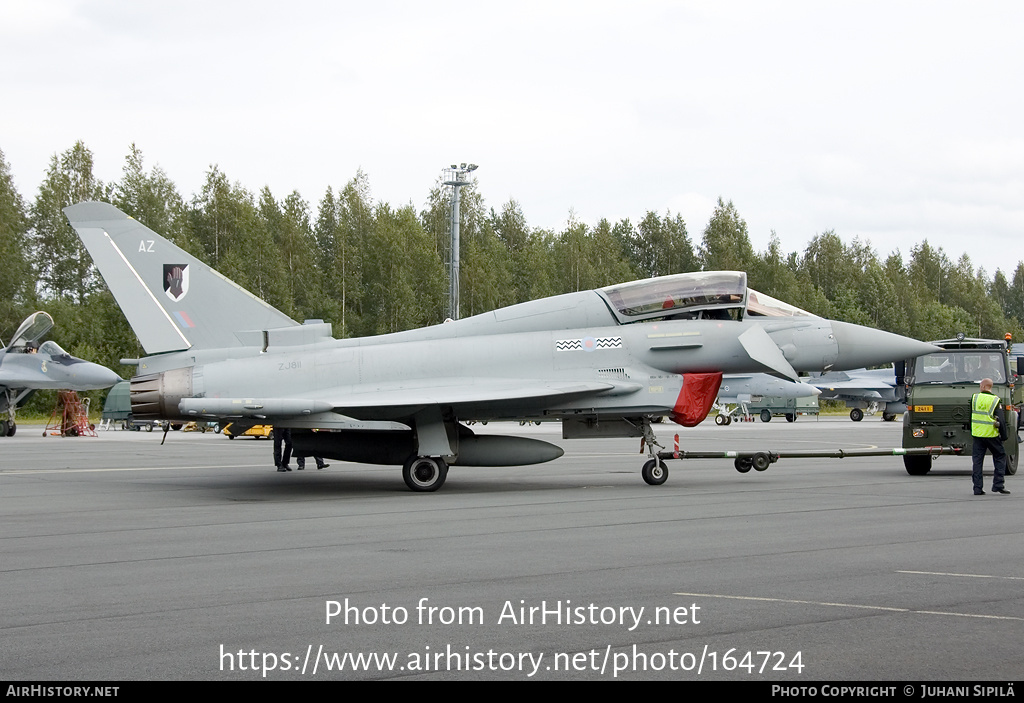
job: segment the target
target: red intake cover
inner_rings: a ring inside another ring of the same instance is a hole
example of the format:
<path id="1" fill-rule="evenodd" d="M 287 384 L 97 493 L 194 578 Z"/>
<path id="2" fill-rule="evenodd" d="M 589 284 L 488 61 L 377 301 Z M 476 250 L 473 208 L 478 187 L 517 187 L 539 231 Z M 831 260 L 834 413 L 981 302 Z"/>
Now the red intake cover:
<path id="1" fill-rule="evenodd" d="M 696 426 L 705 419 L 716 399 L 722 379 L 722 372 L 713 373 L 697 373 L 683 374 L 684 382 L 678 398 L 670 416 L 672 420 L 678 424 L 688 427 Z"/>

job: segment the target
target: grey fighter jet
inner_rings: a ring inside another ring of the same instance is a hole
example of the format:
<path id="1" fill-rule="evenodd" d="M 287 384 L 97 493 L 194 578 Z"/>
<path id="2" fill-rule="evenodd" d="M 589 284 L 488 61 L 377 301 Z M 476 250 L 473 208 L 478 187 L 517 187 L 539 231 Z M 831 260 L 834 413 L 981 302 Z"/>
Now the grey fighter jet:
<path id="1" fill-rule="evenodd" d="M 741 417 L 750 418 L 748 404 L 761 402 L 765 398 L 803 398 L 819 396 L 822 392 L 817 388 L 807 384 L 779 378 L 763 373 L 724 375 L 714 408 L 718 411 L 715 424 L 726 425 Z M 787 419 L 796 419 L 794 414 L 792 418 L 787 415 Z"/>
<path id="2" fill-rule="evenodd" d="M 530 438 L 475 434 L 465 422 L 495 420 L 561 421 L 563 438 L 643 437 L 650 453 L 641 475 L 650 484 L 664 483 L 668 470 L 656 457 L 651 417 L 666 416 L 688 427 L 703 421 L 716 398 L 723 373 L 766 372 L 796 381 L 798 372 L 854 368 L 934 352 L 932 345 L 865 327 L 818 318 L 747 288 L 743 272 L 700 272 L 650 279 L 531 301 L 445 324 L 368 338 L 333 339 L 331 325 L 316 321 L 298 324 L 108 203 L 84 202 L 64 209 L 149 356 L 141 359 L 131 389 L 132 414 L 138 419 L 229 420 L 290 427 L 296 453 L 350 461 L 402 465 L 404 482 L 414 491 L 436 491 L 445 481 L 449 466 L 504 466 L 547 462 L 563 454 L 558 446 Z"/>
<path id="3" fill-rule="evenodd" d="M 53 321 L 49 314 L 40 311 L 32 314 L 21 324 L 8 347 L 0 349 L 0 433 L 0 437 L 13 436 L 17 430 L 15 409 L 24 404 L 35 390 L 50 389 L 65 389 L 79 391 L 107 388 L 121 380 L 117 374 L 102 366 L 73 357 L 53 341 L 39 342 L 53 326 Z"/>
<path id="4" fill-rule="evenodd" d="M 821 390 L 821 398 L 842 400 L 850 409 L 850 416 L 853 421 L 861 421 L 865 413 L 872 414 L 881 408 L 883 421 L 893 421 L 908 409 L 898 396 L 894 367 L 880 369 L 858 369 L 846 371 L 836 371 L 808 378 L 805 382 Z"/>

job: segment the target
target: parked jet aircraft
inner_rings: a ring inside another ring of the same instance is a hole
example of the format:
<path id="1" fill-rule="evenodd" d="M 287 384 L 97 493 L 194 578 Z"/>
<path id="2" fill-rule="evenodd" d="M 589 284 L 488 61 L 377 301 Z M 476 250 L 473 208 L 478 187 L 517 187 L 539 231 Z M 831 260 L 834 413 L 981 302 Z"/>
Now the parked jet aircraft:
<path id="1" fill-rule="evenodd" d="M 13 436 L 17 429 L 15 413 L 17 407 L 25 403 L 35 390 L 48 389 L 92 390 L 106 388 L 121 380 L 115 373 L 104 367 L 71 356 L 53 341 L 39 342 L 54 324 L 49 314 L 40 311 L 32 314 L 21 324 L 8 347 L 0 349 L 0 418 L 0 437 Z"/>
<path id="2" fill-rule="evenodd" d="M 714 408 L 718 411 L 715 424 L 728 425 L 735 419 L 743 416 L 749 418 L 748 404 L 759 401 L 766 397 L 775 398 L 796 398 L 813 397 L 822 393 L 816 387 L 803 383 L 799 383 L 762 373 L 724 375 Z"/>
<path id="3" fill-rule="evenodd" d="M 449 466 L 503 466 L 547 462 L 563 454 L 559 446 L 528 438 L 475 434 L 463 421 L 520 419 L 562 421 L 563 438 L 622 436 L 643 437 L 651 454 L 641 473 L 648 484 L 664 483 L 668 469 L 657 459 L 650 417 L 666 415 L 688 427 L 704 420 L 717 394 L 722 374 L 761 371 L 796 380 L 798 371 L 854 368 L 934 352 L 932 345 L 872 329 L 815 317 L 782 302 L 747 289 L 743 272 L 701 272 L 656 278 L 538 300 L 431 327 L 366 338 L 334 340 L 330 323 L 297 323 L 107 203 L 85 202 L 64 209 L 149 356 L 136 361 L 140 374 L 132 380 L 131 401 L 135 418 L 214 419 L 267 423 L 291 428 L 296 453 L 351 461 L 402 465 L 404 482 L 414 491 L 434 491 L 444 483 Z"/>
<path id="4" fill-rule="evenodd" d="M 850 416 L 853 421 L 859 421 L 863 418 L 865 410 L 871 413 L 880 408 L 883 420 L 892 421 L 906 411 L 906 405 L 898 399 L 894 368 L 868 370 L 863 368 L 847 371 L 834 371 L 808 378 L 805 382 L 821 390 L 821 399 L 834 399 L 843 400 L 847 407 L 851 408 Z"/>

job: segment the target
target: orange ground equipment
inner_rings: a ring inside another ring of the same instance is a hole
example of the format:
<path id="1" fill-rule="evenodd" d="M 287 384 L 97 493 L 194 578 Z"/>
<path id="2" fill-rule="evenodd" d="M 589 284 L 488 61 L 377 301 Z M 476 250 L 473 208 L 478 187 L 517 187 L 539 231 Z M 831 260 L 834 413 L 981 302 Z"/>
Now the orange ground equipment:
<path id="1" fill-rule="evenodd" d="M 58 399 L 48 423 L 43 432 L 43 437 L 49 434 L 53 436 L 61 435 L 66 437 L 87 436 L 96 437 L 95 428 L 88 420 L 89 398 L 82 400 L 75 391 L 64 390 L 58 392 Z"/>

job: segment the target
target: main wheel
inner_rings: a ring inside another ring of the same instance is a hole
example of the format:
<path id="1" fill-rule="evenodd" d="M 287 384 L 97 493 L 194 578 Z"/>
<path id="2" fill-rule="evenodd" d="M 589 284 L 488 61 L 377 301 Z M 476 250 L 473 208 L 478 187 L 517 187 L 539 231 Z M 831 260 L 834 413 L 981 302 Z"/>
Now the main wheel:
<path id="1" fill-rule="evenodd" d="M 715 424 L 719 426 L 723 426 L 726 425 L 726 419 L 724 415 L 718 414 L 715 419 Z"/>
<path id="2" fill-rule="evenodd" d="M 766 423 L 771 421 L 772 417 L 772 413 L 769 410 L 765 409 L 760 412 L 760 420 Z"/>
<path id="3" fill-rule="evenodd" d="M 905 455 L 903 458 L 906 470 L 908 474 L 916 476 L 925 475 L 931 470 L 932 464 L 932 457 L 929 455 Z"/>
<path id="4" fill-rule="evenodd" d="M 4 420 L 0 422 L 0 437 L 4 437 L 8 436 L 8 421 Z"/>
<path id="5" fill-rule="evenodd" d="M 1017 466 L 1019 455 L 1019 449 L 1017 453 L 1013 454 L 1007 453 L 1005 472 L 1006 475 L 1015 475 L 1017 471 Z"/>
<path id="6" fill-rule="evenodd" d="M 651 459 L 645 463 L 642 469 L 642 476 L 645 482 L 650 485 L 661 485 L 668 479 L 668 469 L 664 462 L 660 460 Z"/>
<path id="7" fill-rule="evenodd" d="M 753 466 L 753 462 L 751 458 L 747 457 L 737 457 L 734 461 L 734 466 L 739 473 L 748 473 Z"/>
<path id="8" fill-rule="evenodd" d="M 446 462 L 442 458 L 413 456 L 408 459 L 403 466 L 403 478 L 408 487 L 414 492 L 430 492 L 438 490 L 445 482 L 448 470 Z"/>
<path id="9" fill-rule="evenodd" d="M 863 418 L 863 411 L 858 408 L 853 408 L 850 412 L 850 417 L 852 421 L 857 422 L 861 421 Z"/>
<path id="10" fill-rule="evenodd" d="M 890 422 L 895 421 L 897 415 L 893 413 L 883 413 L 882 416 L 883 421 Z"/>

